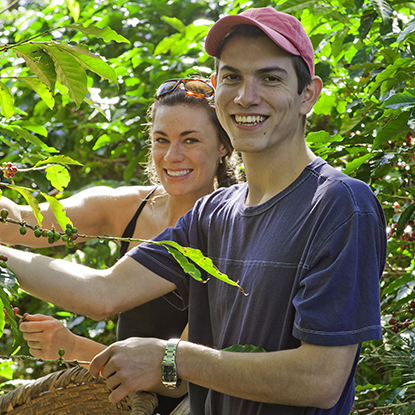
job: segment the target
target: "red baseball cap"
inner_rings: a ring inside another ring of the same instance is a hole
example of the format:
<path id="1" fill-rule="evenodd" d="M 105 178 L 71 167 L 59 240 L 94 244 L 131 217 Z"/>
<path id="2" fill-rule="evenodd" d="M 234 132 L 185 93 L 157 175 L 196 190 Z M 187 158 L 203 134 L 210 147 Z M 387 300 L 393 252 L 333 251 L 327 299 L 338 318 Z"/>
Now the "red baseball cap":
<path id="1" fill-rule="evenodd" d="M 208 34 L 205 41 L 205 48 L 207 53 L 211 56 L 215 57 L 218 48 L 222 40 L 233 27 L 240 24 L 248 24 L 257 26 L 275 43 L 290 54 L 302 57 L 306 64 L 310 72 L 311 76 L 314 76 L 314 52 L 312 44 L 300 21 L 294 17 L 285 13 L 279 12 L 270 6 L 265 8 L 254 8 L 248 9 L 237 15 L 229 15 L 220 19 L 213 25 Z"/>

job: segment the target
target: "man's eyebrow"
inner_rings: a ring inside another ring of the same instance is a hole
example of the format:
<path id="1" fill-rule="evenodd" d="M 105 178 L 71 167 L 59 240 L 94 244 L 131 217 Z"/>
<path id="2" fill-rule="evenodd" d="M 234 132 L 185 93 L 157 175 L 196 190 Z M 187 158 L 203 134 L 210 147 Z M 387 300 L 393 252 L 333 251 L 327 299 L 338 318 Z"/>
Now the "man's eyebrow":
<path id="1" fill-rule="evenodd" d="M 230 72 L 239 73 L 241 73 L 239 72 L 241 71 L 236 68 L 226 64 L 225 64 L 221 66 L 219 66 L 219 71 L 221 70 L 225 70 Z"/>
<path id="2" fill-rule="evenodd" d="M 278 66 L 274 66 L 270 67 L 267 67 L 259 69 L 256 72 L 261 75 L 262 74 L 275 72 L 279 72 L 284 74 L 288 74 L 287 70 Z"/>

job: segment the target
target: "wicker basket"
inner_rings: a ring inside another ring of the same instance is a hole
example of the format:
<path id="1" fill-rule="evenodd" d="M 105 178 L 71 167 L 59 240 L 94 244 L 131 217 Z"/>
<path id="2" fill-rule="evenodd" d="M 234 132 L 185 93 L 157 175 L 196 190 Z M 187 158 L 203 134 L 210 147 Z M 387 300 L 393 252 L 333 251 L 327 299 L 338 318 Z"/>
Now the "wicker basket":
<path id="1" fill-rule="evenodd" d="M 110 391 L 107 387 L 103 378 L 94 379 L 87 369 L 79 366 L 73 368 L 55 372 L 15 389 L 0 397 L 0 415 L 88 415 L 99 414 L 152 415 L 158 403 L 156 394 L 143 392 L 135 392 L 116 404 L 111 404 L 108 399 Z"/>

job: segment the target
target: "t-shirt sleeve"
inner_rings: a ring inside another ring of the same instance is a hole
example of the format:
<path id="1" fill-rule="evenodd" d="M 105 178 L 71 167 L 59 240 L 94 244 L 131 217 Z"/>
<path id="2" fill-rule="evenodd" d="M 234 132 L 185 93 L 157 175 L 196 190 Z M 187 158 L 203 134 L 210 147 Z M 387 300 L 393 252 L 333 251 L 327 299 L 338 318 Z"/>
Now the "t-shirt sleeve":
<path id="1" fill-rule="evenodd" d="M 368 340 L 381 339 L 379 280 L 383 271 L 386 255 L 386 234 L 381 209 L 378 205 L 373 211 L 358 211 L 339 223 L 335 223 L 325 237 L 318 240 L 307 261 L 311 266 L 300 283 L 299 290 L 294 298 L 295 316 L 293 335 L 302 341 L 313 344 L 328 345 L 339 345 L 356 344 Z"/>

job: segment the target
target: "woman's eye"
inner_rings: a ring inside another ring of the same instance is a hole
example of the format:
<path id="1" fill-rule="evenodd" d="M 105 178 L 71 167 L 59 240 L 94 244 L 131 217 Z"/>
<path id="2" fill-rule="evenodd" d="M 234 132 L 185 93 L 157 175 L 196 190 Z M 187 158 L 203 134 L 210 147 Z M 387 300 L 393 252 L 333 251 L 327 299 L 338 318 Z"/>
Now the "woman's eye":
<path id="1" fill-rule="evenodd" d="M 199 142 L 199 140 L 195 138 L 187 138 L 185 141 L 185 143 L 191 144 Z"/>
<path id="2" fill-rule="evenodd" d="M 168 143 L 168 140 L 162 137 L 158 137 L 154 139 L 154 142 L 159 144 L 163 144 Z"/>

